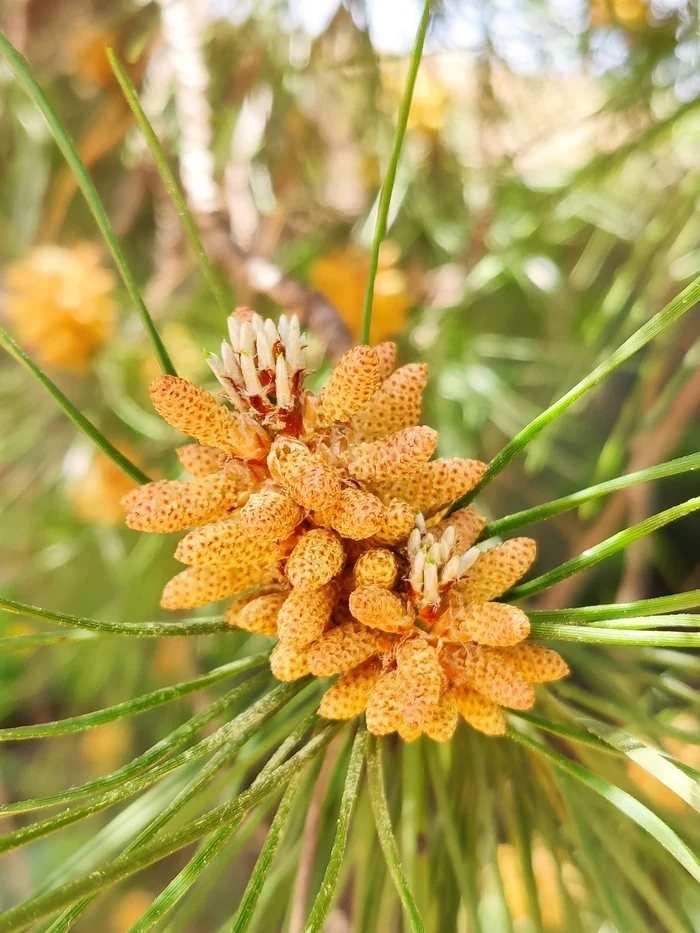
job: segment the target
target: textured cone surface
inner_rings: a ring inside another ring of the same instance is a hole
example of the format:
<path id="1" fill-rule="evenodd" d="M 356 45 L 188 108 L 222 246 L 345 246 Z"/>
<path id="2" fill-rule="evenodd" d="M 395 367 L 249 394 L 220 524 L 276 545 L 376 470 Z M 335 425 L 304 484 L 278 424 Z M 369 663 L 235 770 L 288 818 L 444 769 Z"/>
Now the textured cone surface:
<path id="1" fill-rule="evenodd" d="M 247 567 L 230 569 L 207 567 L 191 567 L 172 578 L 165 586 L 161 599 L 161 607 L 169 609 L 188 609 L 219 601 L 231 596 L 256 583 L 262 582 L 269 574 L 266 568 L 258 567 Z"/>
<path id="2" fill-rule="evenodd" d="M 341 490 L 340 478 L 335 471 L 300 443 L 290 443 L 286 439 L 274 445 L 268 460 L 268 465 L 274 478 L 279 480 L 293 500 L 304 508 L 314 511 L 331 508 L 340 498 Z"/>
<path id="3" fill-rule="evenodd" d="M 394 342 L 388 341 L 377 345 L 374 349 L 378 359 L 380 379 L 383 381 L 389 377 L 395 366 L 397 352 L 397 348 Z"/>
<path id="4" fill-rule="evenodd" d="M 153 381 L 150 387 L 150 395 L 153 406 L 161 417 L 184 434 L 194 437 L 203 444 L 224 449 L 230 452 L 236 452 L 231 443 L 230 432 L 235 426 L 235 421 L 230 412 L 216 401 L 215 397 L 205 390 L 180 377 L 165 375 Z"/>
<path id="5" fill-rule="evenodd" d="M 383 498 L 393 497 L 409 503 L 416 512 L 420 512 L 428 518 L 453 501 L 471 490 L 482 477 L 486 469 L 486 465 L 480 461 L 458 458 L 436 460 L 426 464 L 419 470 L 411 475 L 391 484 L 382 490 Z"/>
<path id="6" fill-rule="evenodd" d="M 355 564 L 353 571 L 355 588 L 371 585 L 376 585 L 386 589 L 392 589 L 398 577 L 398 562 L 393 552 L 383 548 L 373 548 L 361 554 Z"/>
<path id="7" fill-rule="evenodd" d="M 302 509 L 283 489 L 265 488 L 251 495 L 241 510 L 240 519 L 247 535 L 265 543 L 283 540 L 289 537 L 301 520 L 303 515 Z"/>
<path id="8" fill-rule="evenodd" d="M 193 530 L 180 541 L 175 552 L 175 557 L 183 563 L 193 566 L 230 567 L 243 567 L 248 564 L 261 565 L 273 565 L 289 552 L 289 541 L 267 543 L 257 538 L 252 538 L 243 532 L 247 527 L 241 522 L 240 516 L 228 520 L 212 523 Z"/>
<path id="9" fill-rule="evenodd" d="M 211 523 L 193 530 L 180 540 L 175 551 L 176 559 L 189 566 L 212 566 L 227 567 L 239 565 L 244 557 L 239 546 L 243 538 L 242 527 L 238 516 L 230 519 Z"/>
<path id="10" fill-rule="evenodd" d="M 398 545 L 406 541 L 415 524 L 415 511 L 405 502 L 398 499 L 389 499 L 384 507 L 382 522 L 372 536 L 372 544 Z"/>
<path id="11" fill-rule="evenodd" d="M 122 501 L 127 510 L 126 523 L 128 527 L 135 530 L 162 533 L 180 531 L 207 522 L 222 518 L 236 508 L 240 497 L 238 478 L 222 472 L 188 482 L 164 480 L 151 483 L 139 487 L 126 495 Z"/>
<path id="12" fill-rule="evenodd" d="M 498 704 L 512 709 L 529 709 L 534 703 L 535 699 L 534 692 L 516 664 L 507 653 L 510 649 L 468 646 L 465 655 L 464 678 L 467 684 Z"/>
<path id="13" fill-rule="evenodd" d="M 336 505 L 332 509 L 320 516 L 322 525 L 328 522 L 342 537 L 354 540 L 363 540 L 372 536 L 381 528 L 385 512 L 381 500 L 373 494 L 359 489 L 348 488 L 343 490 Z"/>
<path id="14" fill-rule="evenodd" d="M 546 683 L 564 678 L 569 674 L 569 667 L 562 657 L 555 651 L 532 643 L 527 643 L 511 648 L 507 653 L 509 658 L 513 660 L 527 681 L 534 684 Z"/>
<path id="15" fill-rule="evenodd" d="M 255 634 L 273 636 L 277 635 L 277 619 L 279 611 L 286 598 L 286 593 L 274 593 L 254 598 L 241 607 L 237 603 L 230 607 L 226 615 L 226 621 L 230 625 Z"/>
<path id="16" fill-rule="evenodd" d="M 444 675 L 439 662 L 437 649 L 419 636 L 408 640 L 400 646 L 397 656 L 397 671 L 401 684 L 401 688 L 398 699 L 398 706 L 402 717 L 410 727 L 424 727 L 424 721 L 430 709 L 438 703 L 444 679 Z"/>
<path id="17" fill-rule="evenodd" d="M 371 659 L 366 662 L 354 668 L 342 677 L 327 691 L 322 699 L 319 709 L 319 714 L 327 719 L 342 720 L 349 719 L 361 714 L 365 710 L 369 694 L 379 678 L 381 671 L 381 663 L 376 659 Z"/>
<path id="18" fill-rule="evenodd" d="M 458 593 L 464 602 L 486 602 L 500 596 L 516 583 L 527 571 L 536 558 L 536 544 L 532 539 L 520 537 L 511 539 L 481 554 L 463 581 L 457 587 Z"/>
<path id="19" fill-rule="evenodd" d="M 503 603 L 485 603 L 481 604 L 471 604 L 462 608 L 458 608 L 452 613 L 453 623 L 451 630 L 456 640 L 476 642 L 481 645 L 501 647 L 512 646 L 526 638 L 530 631 L 530 624 L 527 615 L 519 608 Z"/>
<path id="20" fill-rule="evenodd" d="M 286 573 L 288 580 L 294 587 L 307 588 L 315 588 L 326 584 L 341 571 L 344 564 L 345 554 L 342 542 L 337 535 L 327 529 L 314 529 L 304 534 L 295 546 L 287 562 Z"/>
<path id="21" fill-rule="evenodd" d="M 386 437 L 398 431 L 418 424 L 420 420 L 422 394 L 427 382 L 427 366 L 423 364 L 409 364 L 399 369 L 386 379 L 368 405 L 353 418 L 352 425 L 356 442 L 372 442 Z"/>
<path id="22" fill-rule="evenodd" d="M 321 413 L 323 421 L 327 424 L 347 421 L 369 402 L 379 387 L 381 378 L 379 359 L 375 350 L 367 346 L 356 346 L 345 353 L 333 369 L 328 383 L 321 393 Z"/>
<path id="23" fill-rule="evenodd" d="M 457 726 L 458 718 L 458 711 L 456 701 L 452 691 L 444 692 L 436 704 L 430 707 L 422 720 L 422 729 L 433 741 L 444 742 L 452 738 Z"/>
<path id="24" fill-rule="evenodd" d="M 486 523 L 485 519 L 476 512 L 472 507 L 461 509 L 455 512 L 448 518 L 440 522 L 431 529 L 437 540 L 449 528 L 454 528 L 455 534 L 454 553 L 464 553 L 476 543 Z"/>
<path id="25" fill-rule="evenodd" d="M 181 466 L 194 477 L 201 478 L 220 471 L 223 467 L 228 455 L 221 449 L 200 444 L 190 444 L 176 449 L 176 453 Z"/>
<path id="26" fill-rule="evenodd" d="M 473 728 L 487 735 L 494 736 L 504 735 L 506 731 L 506 721 L 500 705 L 468 686 L 457 686 L 452 690 L 458 711 Z"/>
<path id="27" fill-rule="evenodd" d="M 424 425 L 401 430 L 382 440 L 360 445 L 352 450 L 352 455 L 348 468 L 349 472 L 362 482 L 370 482 L 375 485 L 381 485 L 414 473 L 424 466 L 434 452 L 437 442 L 437 431 Z"/>
<path id="28" fill-rule="evenodd" d="M 310 647 L 308 658 L 310 670 L 314 675 L 324 677 L 346 672 L 367 660 L 381 650 L 385 642 L 380 632 L 368 628 L 356 622 L 346 622 L 326 632 Z"/>
<path id="29" fill-rule="evenodd" d="M 405 721 L 399 718 L 398 724 L 396 730 L 401 739 L 405 742 L 411 742 L 420 737 L 422 730 L 418 727 L 409 726 Z"/>
<path id="30" fill-rule="evenodd" d="M 280 640 L 292 646 L 300 647 L 307 646 L 321 635 L 329 623 L 336 598 L 336 587 L 331 583 L 313 590 L 294 587 L 278 613 L 278 635 Z"/>
<path id="31" fill-rule="evenodd" d="M 402 723 L 402 718 L 398 708 L 397 701 L 402 685 L 403 684 L 395 671 L 382 674 L 368 696 L 366 711 L 366 721 L 369 732 L 375 735 L 386 735 L 398 730 Z"/>
<path id="32" fill-rule="evenodd" d="M 279 681 L 293 681 L 301 678 L 309 674 L 308 659 L 308 649 L 295 647 L 285 642 L 279 641 L 273 650 L 270 657 L 270 666 L 273 674 Z"/>
<path id="33" fill-rule="evenodd" d="M 365 626 L 393 634 L 401 629 L 409 629 L 412 619 L 408 614 L 406 604 L 399 596 L 377 585 L 366 585 L 358 588 L 351 593 L 349 599 L 349 605 L 350 611 L 355 618 Z"/>

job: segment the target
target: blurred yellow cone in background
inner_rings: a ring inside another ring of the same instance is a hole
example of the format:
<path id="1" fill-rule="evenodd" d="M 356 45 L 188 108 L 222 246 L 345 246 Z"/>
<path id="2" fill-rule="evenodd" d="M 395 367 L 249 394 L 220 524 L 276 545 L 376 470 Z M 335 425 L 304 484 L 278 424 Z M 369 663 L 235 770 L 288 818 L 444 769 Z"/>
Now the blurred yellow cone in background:
<path id="1" fill-rule="evenodd" d="M 84 243 L 71 248 L 50 245 L 35 248 L 22 260 L 9 267 L 6 276 L 9 293 L 6 303 L 6 310 L 19 342 L 34 350 L 40 363 L 79 372 L 87 368 L 97 349 L 112 336 L 115 306 L 112 296 L 115 282 L 113 274 L 102 265 L 100 251 L 92 244 Z"/>
<path id="2" fill-rule="evenodd" d="M 107 929 L 108 933 L 126 933 L 134 926 L 149 907 L 153 900 L 153 895 L 144 889 L 137 888 L 124 894 L 109 917 Z"/>
<path id="3" fill-rule="evenodd" d="M 68 494 L 75 512 L 82 521 L 107 527 L 122 523 L 124 516 L 124 510 L 120 500 L 137 485 L 128 475 L 101 451 L 81 448 L 70 452 L 66 460 L 66 466 Z M 139 457 L 128 445 L 118 444 L 119 448 L 132 462 L 138 462 Z"/>
<path id="4" fill-rule="evenodd" d="M 125 763 L 130 755 L 132 743 L 132 734 L 130 726 L 123 720 L 116 720 L 86 731 L 81 737 L 80 742 L 81 753 L 92 774 L 97 775 L 107 774 Z"/>
<path id="5" fill-rule="evenodd" d="M 350 329 L 355 338 L 359 338 L 369 263 L 369 258 L 356 247 L 348 246 L 331 252 L 315 260 L 310 269 L 310 283 L 318 291 L 336 308 Z M 413 303 L 405 274 L 397 266 L 399 251 L 395 243 L 387 240 L 381 248 L 374 292 L 370 343 L 378 343 L 402 331 L 408 311 Z"/>

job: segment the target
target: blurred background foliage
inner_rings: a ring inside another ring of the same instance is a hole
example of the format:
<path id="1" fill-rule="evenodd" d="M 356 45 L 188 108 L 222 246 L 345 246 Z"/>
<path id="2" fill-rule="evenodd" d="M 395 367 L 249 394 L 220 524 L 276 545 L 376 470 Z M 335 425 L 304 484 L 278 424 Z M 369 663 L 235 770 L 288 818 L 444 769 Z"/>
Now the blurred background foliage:
<path id="1" fill-rule="evenodd" d="M 374 294 L 373 339 L 397 338 L 403 360 L 426 359 L 431 377 L 424 420 L 440 430 L 441 452 L 490 459 L 508 439 L 660 308 L 700 271 L 700 46 L 697 3 L 686 0 L 442 0 L 435 13 L 415 93 Z M 231 221 L 223 257 L 227 301 L 267 312 L 300 311 L 310 324 L 319 374 L 328 370 L 323 347 L 343 349 L 348 333 L 323 308 L 336 310 L 355 339 L 358 333 L 378 189 L 387 162 L 419 6 L 410 0 L 229 0 L 148 2 L 69 0 L 4 0 L 1 26 L 30 64 L 77 143 L 180 375 L 209 382 L 202 349 L 216 350 L 225 321 L 189 251 L 179 221 L 103 53 L 111 45 L 126 63 L 145 109 L 181 176 L 194 210 L 212 219 L 205 246 Z M 158 372 L 136 315 L 111 269 L 92 219 L 40 116 L 4 67 L 0 66 L 0 315 L 21 344 L 118 446 L 153 477 L 175 476 L 174 435 L 149 409 L 146 386 Z M 105 620 L 156 618 L 159 591 L 174 569 L 171 543 L 123 530 L 118 502 L 131 482 L 77 434 L 36 384 L 7 357 L 0 360 L 0 503 L 3 519 L 0 586 L 8 597 Z M 700 321 L 694 311 L 537 439 L 479 502 L 493 518 L 600 481 L 699 449 Z M 53 719 L 131 697 L 235 656 L 229 638 L 121 644 L 117 653 L 105 642 L 0 653 L 0 717 L 10 726 Z M 45 745 L 29 743 L 3 751 L 0 794 L 12 800 L 80 782 L 124 763 L 179 718 L 169 709 Z M 698 522 L 689 516 L 599 567 L 543 594 L 544 607 L 629 600 L 699 587 Z M 542 569 L 698 490 L 691 472 L 564 514 L 537 530 Z M 81 826 L 15 859 L 0 881 L 0 902 L 17 899 L 91 837 Z M 127 893 L 112 894 L 105 929 L 128 930 L 150 899 L 148 872 Z M 206 70 L 186 84 L 178 66 L 193 50 L 174 41 L 183 15 L 201 35 Z M 523 880 L 506 843 L 497 852 L 513 917 L 523 913 Z M 561 903 L 547 896 L 546 929 L 568 929 Z M 0 637 L 32 633 L 32 625 L 1 615 Z M 541 849 L 539 886 L 551 882 L 551 851 Z M 577 869 L 565 862 L 569 895 L 577 902 Z"/>

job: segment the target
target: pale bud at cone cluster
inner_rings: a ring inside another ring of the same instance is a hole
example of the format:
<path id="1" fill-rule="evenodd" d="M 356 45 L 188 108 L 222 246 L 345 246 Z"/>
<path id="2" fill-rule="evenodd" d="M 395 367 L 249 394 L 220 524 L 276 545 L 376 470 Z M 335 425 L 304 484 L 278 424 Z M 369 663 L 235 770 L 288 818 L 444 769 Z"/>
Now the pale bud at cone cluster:
<path id="1" fill-rule="evenodd" d="M 221 359 L 214 354 L 208 355 L 208 364 L 223 387 L 227 398 L 243 414 L 251 408 L 261 416 L 264 424 L 282 430 L 301 418 L 301 391 L 305 370 L 306 342 L 302 339 L 298 317 L 282 315 L 276 325 L 271 319 L 263 320 L 258 314 L 241 309 L 231 315 L 228 322 L 229 342 L 223 341 L 221 345 Z"/>
<path id="2" fill-rule="evenodd" d="M 534 705 L 533 685 L 564 677 L 569 669 L 557 653 L 527 641 L 530 621 L 522 610 L 498 599 L 528 570 L 537 553 L 534 541 L 517 537 L 486 549 L 476 545 L 486 523 L 472 507 L 449 512 L 450 503 L 472 490 L 486 471 L 483 462 L 461 458 L 433 459 L 438 433 L 418 422 L 428 368 L 415 362 L 395 369 L 396 345 L 358 346 L 343 354 L 318 396 L 304 387 L 305 343 L 296 318 L 282 316 L 277 324 L 239 308 L 229 320 L 229 340 L 209 363 L 224 391 L 222 400 L 179 377 L 163 376 L 151 385 L 152 404 L 164 419 L 197 442 L 178 449 L 179 461 L 193 479 L 155 482 L 131 491 L 124 499 L 129 527 L 148 532 L 187 531 L 174 554 L 187 567 L 166 585 L 161 604 L 171 610 L 189 609 L 253 590 L 232 604 L 225 615 L 231 626 L 276 639 L 270 662 L 273 674 L 280 680 L 337 677 L 322 699 L 319 713 L 328 719 L 349 719 L 365 713 L 369 730 L 378 735 L 395 732 L 408 742 L 424 733 L 439 742 L 451 738 L 460 716 L 486 735 L 505 733 L 504 708 L 524 709 Z"/>
<path id="3" fill-rule="evenodd" d="M 461 554 L 455 552 L 456 533 L 454 526 L 448 526 L 437 539 L 433 533 L 427 531 L 424 517 L 420 512 L 416 518 L 416 526 L 409 536 L 407 547 L 407 554 L 410 564 L 407 585 L 410 600 L 416 608 L 419 618 L 426 621 L 432 621 L 437 614 L 443 596 L 457 581 L 461 579 L 474 564 L 481 553 L 479 547 L 472 547 Z"/>

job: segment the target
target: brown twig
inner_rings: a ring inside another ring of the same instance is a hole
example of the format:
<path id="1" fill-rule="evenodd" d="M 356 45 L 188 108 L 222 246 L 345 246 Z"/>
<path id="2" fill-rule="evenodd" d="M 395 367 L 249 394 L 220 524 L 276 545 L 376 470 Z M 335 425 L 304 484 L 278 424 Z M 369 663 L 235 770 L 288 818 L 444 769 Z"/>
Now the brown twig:
<path id="1" fill-rule="evenodd" d="M 223 268 L 234 284 L 267 296 L 284 309 L 296 314 L 324 342 L 331 357 L 336 359 L 353 344 L 349 330 L 334 307 L 320 294 L 307 288 L 286 275 L 270 260 L 243 250 L 233 239 L 229 220 L 221 209 L 223 198 L 214 178 L 214 161 L 211 151 L 212 130 L 210 105 L 207 98 L 208 76 L 202 51 L 203 23 L 200 10 L 193 0 L 159 0 L 163 35 L 173 74 L 180 143 L 180 176 L 189 203 L 196 216 L 205 248 L 213 260 Z"/>
<path id="2" fill-rule="evenodd" d="M 28 26 L 29 4 L 28 0 L 8 0 L 4 13 L 0 20 L 0 24 L 7 36 L 16 48 L 24 55 L 28 33 Z"/>
<path id="3" fill-rule="evenodd" d="M 232 239 L 226 218 L 222 213 L 199 215 L 198 222 L 205 247 L 210 257 L 223 268 L 232 282 L 245 285 L 270 298 L 281 307 L 289 312 L 298 314 L 302 322 L 324 342 L 331 357 L 337 360 L 353 343 L 350 331 L 334 307 L 319 293 L 308 288 L 285 274 L 272 262 L 260 256 L 252 255 L 241 249 Z"/>

